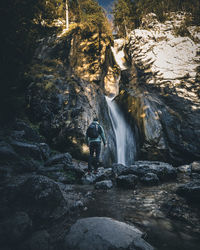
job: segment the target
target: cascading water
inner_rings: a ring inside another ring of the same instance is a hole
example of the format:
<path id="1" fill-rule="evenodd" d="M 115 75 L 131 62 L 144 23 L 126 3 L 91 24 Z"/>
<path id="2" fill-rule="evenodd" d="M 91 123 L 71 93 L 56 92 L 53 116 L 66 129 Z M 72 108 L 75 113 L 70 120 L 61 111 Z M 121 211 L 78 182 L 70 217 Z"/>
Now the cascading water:
<path id="1" fill-rule="evenodd" d="M 136 153 L 136 147 L 135 140 L 133 134 L 133 133 L 130 127 L 126 122 L 124 117 L 121 111 L 116 103 L 113 98 L 107 97 L 106 95 L 106 102 L 107 100 L 109 114 L 112 124 L 116 139 L 117 163 L 119 163 L 125 165 L 129 165 L 133 163 L 134 161 L 134 157 Z"/>
<path id="2" fill-rule="evenodd" d="M 133 163 L 134 162 L 134 158 L 136 154 L 136 145 L 134 136 L 132 131 L 130 127 L 127 123 L 123 114 L 114 99 L 114 97 L 112 98 L 106 96 L 106 99 L 108 107 L 109 114 L 111 121 L 116 140 L 117 162 L 118 163 L 125 165 L 129 165 Z M 126 69 L 123 49 L 124 40 L 122 39 L 118 39 L 114 41 L 114 47 L 112 47 L 113 56 L 115 57 L 115 60 L 121 70 L 125 70 Z M 117 79 L 115 86 L 115 91 L 110 93 L 110 95 L 117 95 L 119 90 L 119 85 L 118 85 L 120 78 Z"/>

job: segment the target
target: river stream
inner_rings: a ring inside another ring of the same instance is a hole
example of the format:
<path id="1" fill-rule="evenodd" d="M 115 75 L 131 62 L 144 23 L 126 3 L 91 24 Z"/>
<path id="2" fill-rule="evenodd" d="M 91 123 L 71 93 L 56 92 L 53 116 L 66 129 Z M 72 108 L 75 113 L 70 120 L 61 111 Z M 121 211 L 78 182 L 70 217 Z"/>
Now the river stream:
<path id="1" fill-rule="evenodd" d="M 81 212 L 81 217 L 91 217 L 95 216 L 110 217 L 120 221 L 123 221 L 130 224 L 133 224 L 143 231 L 145 235 L 145 240 L 159 250 L 196 250 L 200 249 L 200 213 L 199 208 L 190 205 L 182 198 L 176 195 L 175 192 L 177 185 L 186 181 L 186 177 L 183 178 L 179 178 L 177 182 L 167 183 L 158 186 L 148 187 L 140 186 L 135 190 L 125 190 L 116 188 L 106 191 L 94 190 L 93 196 L 93 200 L 90 201 L 86 211 Z"/>

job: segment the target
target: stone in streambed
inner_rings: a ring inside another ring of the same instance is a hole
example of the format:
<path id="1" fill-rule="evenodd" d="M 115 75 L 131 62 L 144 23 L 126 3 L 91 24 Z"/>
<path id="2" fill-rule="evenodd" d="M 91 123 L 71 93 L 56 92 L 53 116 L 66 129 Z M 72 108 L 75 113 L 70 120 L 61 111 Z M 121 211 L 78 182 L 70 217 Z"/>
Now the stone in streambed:
<path id="1" fill-rule="evenodd" d="M 106 190 L 107 189 L 111 189 L 113 186 L 113 184 L 111 180 L 104 180 L 106 181 L 101 181 L 96 183 L 95 186 L 96 189 L 102 189 Z"/>
<path id="2" fill-rule="evenodd" d="M 135 227 L 122 222 L 117 221 L 110 218 L 102 217 L 92 217 L 90 218 L 80 219 L 71 227 L 70 232 L 66 235 L 63 249 L 74 250 L 101 250 L 118 249 L 123 250 L 127 249 L 150 250 L 155 249 L 150 245 L 146 241 L 142 239 L 143 233 Z"/>
<path id="3" fill-rule="evenodd" d="M 117 186 L 120 187 L 128 189 L 134 189 L 138 181 L 138 177 L 134 175 L 128 174 L 130 175 L 123 175 L 119 176 L 116 178 Z"/>
<path id="4" fill-rule="evenodd" d="M 200 204 L 200 180 L 195 180 L 183 185 L 181 185 L 178 187 L 176 193 L 184 197 L 189 201 Z"/>
<path id="5" fill-rule="evenodd" d="M 140 181 L 145 185 L 151 186 L 152 185 L 158 185 L 159 181 L 159 179 L 157 175 L 153 173 L 147 173 L 146 175 L 140 178 Z"/>
<path id="6" fill-rule="evenodd" d="M 133 169 L 135 175 L 142 177 L 146 175 L 148 173 L 152 173 L 156 174 L 161 181 L 165 181 L 169 180 L 174 179 L 177 177 L 177 170 L 171 165 L 167 163 L 155 161 L 137 161 L 131 166 Z"/>

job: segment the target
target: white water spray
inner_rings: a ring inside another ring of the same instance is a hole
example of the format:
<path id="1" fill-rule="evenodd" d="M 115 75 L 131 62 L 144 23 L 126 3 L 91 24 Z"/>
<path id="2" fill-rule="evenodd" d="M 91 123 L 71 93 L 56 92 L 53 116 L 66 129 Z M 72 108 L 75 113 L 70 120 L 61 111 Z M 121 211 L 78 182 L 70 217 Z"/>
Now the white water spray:
<path id="1" fill-rule="evenodd" d="M 112 124 L 116 139 L 117 157 L 117 163 L 125 165 L 129 165 L 133 163 L 136 150 L 135 142 L 134 137 L 132 131 L 130 127 L 126 122 L 122 113 L 118 106 L 113 99 L 114 98 L 106 97 L 106 102 L 107 100 L 109 114 Z"/>
<path id="2" fill-rule="evenodd" d="M 132 131 L 130 127 L 127 123 L 123 114 L 114 99 L 114 97 L 112 98 L 106 96 L 106 99 L 108 107 L 109 114 L 116 140 L 117 162 L 117 163 L 125 165 L 129 165 L 133 163 L 134 163 L 134 158 L 136 154 L 136 145 L 134 136 Z M 123 48 L 124 40 L 122 39 L 117 39 L 114 43 L 114 47 L 112 47 L 112 51 L 115 58 L 115 60 L 121 70 L 126 70 L 125 61 Z M 118 85 L 120 78 L 120 76 L 118 80 L 115 86 L 116 90 L 112 93 L 117 96 L 119 89 L 119 85 Z"/>

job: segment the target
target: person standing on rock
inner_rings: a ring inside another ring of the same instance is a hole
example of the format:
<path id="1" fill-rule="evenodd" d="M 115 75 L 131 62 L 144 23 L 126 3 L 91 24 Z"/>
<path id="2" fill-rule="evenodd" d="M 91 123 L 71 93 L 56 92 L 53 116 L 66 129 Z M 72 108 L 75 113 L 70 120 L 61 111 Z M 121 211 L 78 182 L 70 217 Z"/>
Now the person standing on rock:
<path id="1" fill-rule="evenodd" d="M 90 154 L 88 162 L 88 172 L 89 174 L 92 169 L 92 164 L 94 160 L 95 160 L 95 164 L 94 163 L 95 170 L 95 174 L 99 165 L 99 160 L 101 149 L 101 141 L 103 141 L 105 147 L 106 145 L 106 140 L 103 128 L 98 122 L 98 118 L 96 116 L 93 120 L 93 121 L 89 126 L 86 133 L 86 139 L 87 145 L 88 145 L 90 150 Z M 94 152 L 95 154 L 95 159 L 94 158 Z"/>

